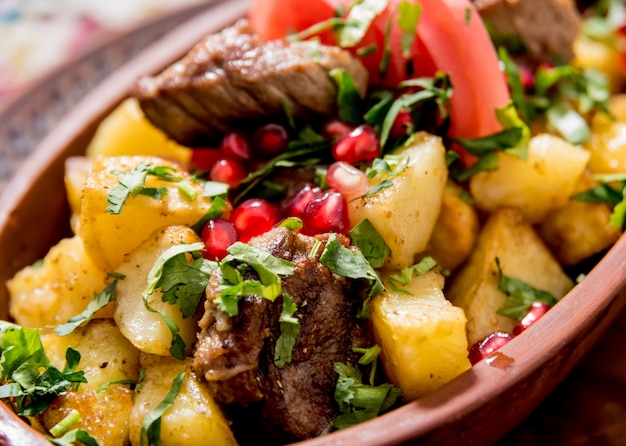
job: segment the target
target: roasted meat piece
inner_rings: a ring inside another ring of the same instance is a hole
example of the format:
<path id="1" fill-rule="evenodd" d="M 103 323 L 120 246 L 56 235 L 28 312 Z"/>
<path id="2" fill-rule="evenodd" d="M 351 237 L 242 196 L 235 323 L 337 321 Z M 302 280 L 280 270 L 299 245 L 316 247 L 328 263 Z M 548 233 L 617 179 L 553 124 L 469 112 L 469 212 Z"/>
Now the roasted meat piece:
<path id="1" fill-rule="evenodd" d="M 335 47 L 320 45 L 315 42 L 290 42 L 286 40 L 266 41 L 253 33 L 246 20 L 242 20 L 232 27 L 206 37 L 181 59 L 157 75 L 140 78 L 132 91 L 150 121 L 179 143 L 190 146 L 207 146 L 228 131 L 245 128 L 247 123 L 254 120 L 268 120 L 273 117 L 285 116 L 285 105 L 296 119 L 320 115 L 332 115 L 336 110 L 337 87 L 329 75 L 330 70 L 341 67 L 353 75 L 357 89 L 364 95 L 367 84 L 367 72 L 360 62 L 347 52 Z"/>
<path id="2" fill-rule="evenodd" d="M 239 301 L 239 315 L 231 318 L 217 308 L 213 300 L 219 292 L 219 271 L 215 272 L 208 285 L 204 316 L 200 323 L 201 331 L 194 360 L 194 369 L 205 378 L 215 398 L 225 404 L 238 403 L 251 411 L 248 418 L 262 419 L 264 431 L 280 443 L 316 437 L 329 431 L 337 410 L 333 397 L 338 375 L 332 370 L 335 362 L 358 361 L 351 347 L 370 347 L 371 341 L 366 324 L 355 317 L 362 302 L 350 280 L 335 275 L 316 258 L 309 255 L 318 238 L 305 236 L 283 228 L 278 228 L 251 240 L 251 244 L 295 264 L 295 274 L 282 279 L 282 292 L 290 295 L 298 308 L 295 316 L 300 320 L 300 332 L 292 352 L 292 361 L 279 368 L 274 363 L 274 353 L 277 339 L 280 335 L 279 318 L 282 308 L 282 296 L 273 302 L 254 296 L 248 296 Z"/>
<path id="3" fill-rule="evenodd" d="M 574 0 L 473 0 L 481 16 L 492 28 L 495 36 L 508 36 L 515 35 L 520 38 L 531 55 L 541 62 L 567 62 L 574 57 L 573 44 L 580 28 L 581 19 Z"/>

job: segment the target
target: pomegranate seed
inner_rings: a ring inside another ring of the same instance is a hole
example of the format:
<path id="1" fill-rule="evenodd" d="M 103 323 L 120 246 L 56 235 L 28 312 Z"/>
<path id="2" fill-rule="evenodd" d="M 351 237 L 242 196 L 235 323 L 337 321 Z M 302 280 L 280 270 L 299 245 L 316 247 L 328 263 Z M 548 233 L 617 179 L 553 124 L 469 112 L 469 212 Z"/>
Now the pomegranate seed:
<path id="1" fill-rule="evenodd" d="M 551 306 L 543 302 L 533 302 L 530 306 L 528 311 L 524 317 L 517 323 L 512 332 L 514 336 L 519 334 L 535 322 L 545 314 L 551 307 Z"/>
<path id="2" fill-rule="evenodd" d="M 332 164 L 328 169 L 326 176 L 326 181 L 329 187 L 341 193 L 346 196 L 354 196 L 361 195 L 367 191 L 369 186 L 368 179 L 365 173 L 352 165 L 343 161 L 339 161 Z"/>
<path id="3" fill-rule="evenodd" d="M 269 123 L 262 126 L 255 132 L 254 139 L 254 145 L 256 150 L 261 156 L 268 157 L 274 157 L 286 151 L 289 143 L 289 136 L 287 131 L 284 126 L 273 123 Z"/>
<path id="4" fill-rule="evenodd" d="M 240 162 L 245 162 L 251 160 L 251 150 L 250 145 L 245 137 L 239 133 L 235 132 L 227 133 L 222 140 L 221 147 L 221 151 L 223 155 L 234 159 Z"/>
<path id="5" fill-rule="evenodd" d="M 344 122 L 337 119 L 331 119 L 325 123 L 322 130 L 322 134 L 327 138 L 333 138 L 338 139 L 348 134 L 354 130 L 354 127 Z"/>
<path id="6" fill-rule="evenodd" d="M 270 230 L 276 224 L 279 219 L 279 213 L 277 208 L 270 203 L 262 199 L 250 199 L 243 202 L 232 211 L 231 220 L 239 236 L 240 241 L 245 242 L 249 241 L 252 237 L 262 234 Z"/>
<path id="7" fill-rule="evenodd" d="M 247 175 L 246 169 L 240 163 L 233 159 L 229 158 L 219 158 L 214 164 L 210 172 L 210 176 L 211 180 L 226 183 L 232 188 L 236 188 L 239 184 Z"/>
<path id="8" fill-rule="evenodd" d="M 346 234 L 350 228 L 348 213 L 348 203 L 344 196 L 338 192 L 331 189 L 323 192 L 320 196 L 314 198 L 306 205 L 303 218 L 303 232 L 308 235 L 312 235 L 331 232 Z"/>
<path id="9" fill-rule="evenodd" d="M 525 91 L 529 92 L 533 87 L 535 82 L 533 73 L 531 69 L 527 67 L 523 66 L 519 66 L 519 70 L 520 80 Z"/>
<path id="10" fill-rule="evenodd" d="M 322 190 L 318 187 L 312 184 L 308 183 L 299 191 L 294 195 L 286 199 L 282 204 L 281 209 L 284 216 L 295 217 L 303 219 L 306 206 L 308 205 L 310 201 L 322 195 Z"/>
<path id="11" fill-rule="evenodd" d="M 199 171 L 205 172 L 210 170 L 218 159 L 222 156 L 220 151 L 217 149 L 201 148 L 203 149 L 195 149 L 192 151 L 190 164 L 193 169 Z"/>
<path id="12" fill-rule="evenodd" d="M 208 260 L 222 260 L 227 254 L 227 248 L 237 241 L 237 232 L 232 222 L 219 218 L 214 220 L 210 220 L 203 229 L 201 234 L 201 238 L 205 245 L 205 249 L 202 253 L 203 257 Z"/>
<path id="13" fill-rule="evenodd" d="M 412 117 L 410 113 L 407 109 L 401 109 L 397 115 L 393 123 L 389 134 L 391 138 L 397 139 L 406 136 L 413 126 L 413 121 Z"/>
<path id="14" fill-rule="evenodd" d="M 473 365 L 480 361 L 499 349 L 513 338 L 513 336 L 504 332 L 494 332 L 475 344 L 470 348 L 468 357 L 472 365 Z"/>
<path id="15" fill-rule="evenodd" d="M 361 161 L 372 160 L 379 156 L 381 150 L 379 138 L 375 130 L 370 126 L 365 124 L 358 127 L 354 130 L 341 138 L 334 143 L 332 149 L 332 153 L 335 160 L 340 161 L 344 161 L 353 164 Z"/>

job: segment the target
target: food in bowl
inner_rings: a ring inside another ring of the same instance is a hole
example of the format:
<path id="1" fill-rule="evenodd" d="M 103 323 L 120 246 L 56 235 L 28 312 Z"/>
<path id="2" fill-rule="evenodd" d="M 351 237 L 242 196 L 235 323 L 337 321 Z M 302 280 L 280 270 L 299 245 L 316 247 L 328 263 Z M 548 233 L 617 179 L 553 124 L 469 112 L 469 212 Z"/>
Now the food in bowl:
<path id="1" fill-rule="evenodd" d="M 547 68 L 536 61 L 523 66 L 536 76 L 523 92 L 518 64 L 503 50 L 499 53 L 511 85 L 513 104 L 491 42 L 474 10 L 465 2 L 363 2 L 346 9 L 347 19 L 335 18 L 335 3 L 322 1 L 309 11 L 294 3 L 283 32 L 268 20 L 289 9 L 279 2 L 260 1 L 253 4 L 250 19 L 204 39 L 189 55 L 159 74 L 140 79 L 131 97 L 104 121 L 85 157 L 67 161 L 66 179 L 74 235 L 52 248 L 40 265 L 24 269 L 10 281 L 12 323 L 3 323 L 3 358 L 11 360 L 3 378 L 9 404 L 51 436 L 114 444 L 181 443 L 196 435 L 196 442 L 242 443 L 263 437 L 282 443 L 314 437 L 356 424 L 427 394 L 460 375 L 524 329 L 571 289 L 575 279 L 564 271 L 607 249 L 620 235 L 619 208 L 598 200 L 614 189 L 587 174 L 594 155 L 620 163 L 615 153 L 580 138 L 591 121 L 591 136 L 620 131 L 619 120 L 610 120 L 603 107 L 611 107 L 619 119 L 618 99 L 610 100 L 601 79 L 577 67 Z M 322 40 L 267 40 L 290 29 L 308 31 L 320 19 L 329 19 L 315 32 Z M 469 41 L 485 62 L 475 69 L 492 89 L 473 83 L 467 66 L 476 54 L 463 51 Z M 16 358 L 22 338 L 34 349 Z M 428 31 L 438 31 L 448 40 L 428 40 Z M 466 29 L 465 41 L 454 36 Z M 451 46 L 435 50 L 434 42 Z M 580 244 L 580 233 L 592 234 Z"/>

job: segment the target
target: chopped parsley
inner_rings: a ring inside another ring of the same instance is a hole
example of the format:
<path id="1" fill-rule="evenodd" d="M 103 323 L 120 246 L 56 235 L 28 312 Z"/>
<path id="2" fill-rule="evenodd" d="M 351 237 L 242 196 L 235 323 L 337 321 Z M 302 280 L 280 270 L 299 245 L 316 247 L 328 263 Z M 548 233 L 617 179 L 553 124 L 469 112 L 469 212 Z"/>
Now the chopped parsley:
<path id="1" fill-rule="evenodd" d="M 180 372 L 174 379 L 170 389 L 162 401 L 144 417 L 141 425 L 140 436 L 140 446 L 159 446 L 161 443 L 160 433 L 161 435 L 161 416 L 172 406 L 182 387 L 185 372 Z"/>
<path id="2" fill-rule="evenodd" d="M 121 276 L 112 281 L 105 289 L 94 297 L 94 298 L 81 313 L 72 317 L 64 324 L 57 326 L 54 330 L 58 335 L 63 336 L 70 334 L 77 328 L 87 322 L 90 321 L 97 312 L 111 302 L 115 301 L 116 298 L 115 293 L 118 278 L 124 278 Z"/>
<path id="3" fill-rule="evenodd" d="M 367 349 L 358 349 L 363 355 L 357 364 L 349 363 L 334 363 L 334 369 L 338 376 L 334 397 L 339 407 L 340 413 L 333 422 L 333 426 L 338 429 L 346 428 L 374 418 L 392 407 L 401 396 L 400 388 L 388 383 L 375 385 L 374 378 L 377 359 L 381 349 L 377 346 Z M 368 383 L 364 382 L 363 372 L 359 366 L 366 366 L 371 364 Z"/>
<path id="4" fill-rule="evenodd" d="M 369 284 L 367 292 L 368 299 L 364 301 L 362 309 L 358 317 L 365 318 L 369 318 L 368 300 L 372 297 L 384 291 L 385 287 L 379 274 L 367 260 L 361 251 L 357 249 L 351 249 L 341 244 L 334 234 L 330 234 L 327 242 L 320 256 L 319 261 L 335 274 L 353 279 L 365 279 Z"/>
<path id="5" fill-rule="evenodd" d="M 398 25 L 402 32 L 401 41 L 402 55 L 407 60 L 410 56 L 411 50 L 416 34 L 417 25 L 422 11 L 422 7 L 419 3 L 402 0 L 398 6 Z"/>
<path id="6" fill-rule="evenodd" d="M 204 249 L 204 243 L 199 242 L 191 244 L 183 244 L 170 247 L 159 256 L 148 275 L 147 286 L 142 295 L 144 306 L 148 311 L 159 314 L 168 327 L 172 335 L 172 343 L 169 350 L 173 357 L 181 360 L 185 358 L 186 345 L 179 333 L 179 328 L 175 322 L 163 312 L 149 305 L 148 298 L 159 287 L 163 292 L 162 301 L 177 305 L 184 317 L 188 317 L 195 314 L 209 279 L 210 275 L 214 268 L 213 263 L 205 260 L 197 254 L 192 262 L 187 262 L 186 253 L 192 255 Z"/>
<path id="7" fill-rule="evenodd" d="M 388 5 L 389 0 L 362 0 L 354 2 L 346 17 L 344 26 L 339 30 L 339 46 L 344 47 L 351 47 L 357 45 L 362 39 L 376 16 L 383 12 Z"/>
<path id="8" fill-rule="evenodd" d="M 353 244 L 357 246 L 372 267 L 377 268 L 382 267 L 386 258 L 391 254 L 391 250 L 384 240 L 368 219 L 365 219 L 353 227 L 349 232 Z"/>
<path id="9" fill-rule="evenodd" d="M 138 195 L 147 195 L 159 200 L 163 195 L 167 193 L 167 188 L 162 187 L 158 188 L 149 188 L 145 185 L 148 175 L 154 176 L 163 181 L 176 182 L 182 181 L 182 177 L 173 175 L 176 169 L 170 166 L 155 166 L 151 163 L 143 162 L 133 168 L 132 172 L 117 172 L 121 174 L 119 182 L 110 192 L 107 198 L 108 206 L 105 211 L 112 214 L 120 214 L 129 197 L 135 197 Z"/>
<path id="10" fill-rule="evenodd" d="M 295 267 L 292 262 L 273 256 L 268 252 L 248 244 L 237 242 L 228 248 L 228 254 L 218 265 L 221 272 L 220 293 L 215 300 L 217 307 L 232 317 L 238 315 L 238 303 L 240 299 L 248 295 L 256 295 L 272 301 L 281 295 L 282 289 L 280 275 L 293 275 Z M 244 279 L 245 274 L 252 268 L 258 276 L 260 280 Z"/>
<path id="11" fill-rule="evenodd" d="M 279 320 L 280 335 L 276 342 L 274 357 L 274 363 L 278 368 L 282 368 L 286 364 L 291 362 L 292 358 L 292 350 L 296 343 L 300 330 L 299 318 L 293 316 L 297 310 L 297 306 L 294 302 L 292 297 L 285 292 L 283 295 L 283 302 L 281 314 Z"/>
<path id="12" fill-rule="evenodd" d="M 389 278 L 392 283 L 396 283 L 405 286 L 409 284 L 412 280 L 414 276 L 419 276 L 424 274 L 431 270 L 437 266 L 437 262 L 431 256 L 425 257 L 417 263 L 409 267 L 402 269 L 399 273 L 391 275 Z"/>
<path id="13" fill-rule="evenodd" d="M 87 382 L 83 371 L 76 371 L 81 357 L 80 353 L 69 347 L 66 352 L 66 367 L 61 371 L 52 365 L 44 350 L 40 335 L 41 329 L 24 328 L 4 321 L 0 321 L 0 382 L 4 383 L 0 387 L 0 398 L 14 398 L 17 414 L 24 416 L 32 416 L 43 412 L 56 397 L 71 388 L 75 388 L 81 383 Z"/>
<path id="14" fill-rule="evenodd" d="M 48 438 L 53 445 L 60 446 L 75 446 L 79 442 L 86 446 L 98 446 L 97 440 L 89 434 L 86 430 L 82 429 L 76 429 L 69 431 L 58 438 Z"/>
<path id="15" fill-rule="evenodd" d="M 338 115 L 341 120 L 349 123 L 357 125 L 363 122 L 363 117 L 360 111 L 362 104 L 362 99 L 358 91 L 355 86 L 353 77 L 348 71 L 344 69 L 337 68 L 330 71 L 330 75 L 337 86 L 338 91 L 337 96 Z"/>
<path id="16" fill-rule="evenodd" d="M 497 311 L 498 314 L 517 320 L 521 320 L 527 313 L 533 302 L 542 302 L 552 306 L 558 301 L 552 294 L 546 291 L 535 288 L 524 282 L 518 279 L 512 278 L 503 274 L 498 257 L 495 259 L 499 276 L 498 289 L 507 295 L 506 301 Z"/>
<path id="17" fill-rule="evenodd" d="M 614 208 L 610 218 L 610 226 L 619 229 L 623 229 L 626 225 L 626 174 L 605 174 L 603 175 L 594 175 L 593 179 L 603 182 L 601 184 L 585 191 L 575 194 L 571 199 L 584 202 L 606 203 Z"/>
<path id="18" fill-rule="evenodd" d="M 540 66 L 534 73 L 534 81 L 532 86 L 526 87 L 522 83 L 519 69 L 504 47 L 500 47 L 498 54 L 503 64 L 511 92 L 511 97 L 522 118 L 526 123 L 530 123 L 540 116 L 544 116 L 550 128 L 572 144 L 580 144 L 586 142 L 591 134 L 587 121 L 582 117 L 591 112 L 597 111 L 609 114 L 608 105 L 610 94 L 608 81 L 604 75 L 596 69 L 575 67 L 570 65 L 561 65 L 553 67 Z"/>

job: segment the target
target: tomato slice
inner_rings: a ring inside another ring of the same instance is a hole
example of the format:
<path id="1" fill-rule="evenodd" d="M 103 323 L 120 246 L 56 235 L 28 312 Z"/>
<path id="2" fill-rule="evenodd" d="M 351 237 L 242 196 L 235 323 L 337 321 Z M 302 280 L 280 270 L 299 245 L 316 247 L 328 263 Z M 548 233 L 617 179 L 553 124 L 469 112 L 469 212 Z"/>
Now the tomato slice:
<path id="1" fill-rule="evenodd" d="M 505 107 L 509 100 L 509 93 L 494 47 L 479 15 L 470 0 L 408 0 L 414 3 L 419 3 L 422 9 L 408 60 L 403 56 L 401 43 L 404 32 L 398 24 L 398 8 L 403 0 L 390 0 L 386 9 L 376 17 L 362 40 L 356 47 L 347 49 L 356 54 L 359 49 L 375 44 L 379 50 L 361 59 L 368 70 L 371 83 L 392 88 L 407 77 L 406 63 L 411 60 L 414 70 L 411 77 L 432 76 L 438 71 L 449 73 L 454 89 L 451 104 L 451 135 L 464 138 L 484 136 L 502 130 L 495 116 L 495 109 Z M 333 16 L 338 7 L 349 7 L 353 0 L 291 0 L 287 2 L 280 0 L 255 0 L 250 15 L 253 26 L 266 38 L 284 37 L 288 31 L 300 31 Z M 379 68 L 388 29 L 388 43 L 391 53 L 390 62 L 385 76 L 381 75 Z M 324 43 L 337 44 L 332 33 L 325 33 L 320 37 Z"/>
<path id="2" fill-rule="evenodd" d="M 251 5 L 248 16 L 251 25 L 259 35 L 268 40 L 282 38 L 294 32 L 299 32 L 334 16 L 335 12 L 335 6 L 332 1 L 320 0 L 254 0 Z"/>

